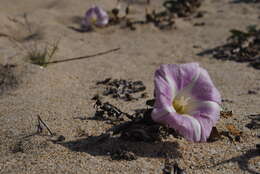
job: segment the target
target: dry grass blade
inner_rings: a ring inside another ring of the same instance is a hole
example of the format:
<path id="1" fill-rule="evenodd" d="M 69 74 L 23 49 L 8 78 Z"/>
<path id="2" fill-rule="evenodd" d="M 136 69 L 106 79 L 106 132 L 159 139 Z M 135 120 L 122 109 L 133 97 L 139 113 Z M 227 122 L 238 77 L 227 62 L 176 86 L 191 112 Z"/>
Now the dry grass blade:
<path id="1" fill-rule="evenodd" d="M 37 118 L 38 120 L 38 127 L 36 128 L 40 128 L 40 131 L 43 129 L 39 127 L 42 127 L 40 126 L 41 124 L 44 125 L 52 137 L 54 135 L 50 129 L 47 125 L 41 118 L 38 114 Z M 38 129 L 37 131 L 39 131 Z"/>
<path id="2" fill-rule="evenodd" d="M 46 60 L 45 65 L 51 64 L 54 64 L 59 63 L 72 61 L 77 60 L 85 59 L 98 56 L 106 54 L 120 50 L 120 48 L 114 48 L 116 49 L 111 49 L 106 51 L 97 53 L 92 55 L 81 56 L 79 57 L 69 58 L 62 60 L 53 61 L 49 62 L 48 63 Z"/>

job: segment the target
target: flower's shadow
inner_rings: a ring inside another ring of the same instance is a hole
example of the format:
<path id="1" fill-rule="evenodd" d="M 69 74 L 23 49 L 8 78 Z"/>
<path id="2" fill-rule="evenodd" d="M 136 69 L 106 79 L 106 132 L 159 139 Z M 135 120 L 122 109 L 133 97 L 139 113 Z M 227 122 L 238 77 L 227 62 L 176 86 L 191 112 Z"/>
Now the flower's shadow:
<path id="1" fill-rule="evenodd" d="M 72 16 L 74 17 L 70 17 L 72 18 L 70 19 L 74 26 L 75 25 L 78 27 L 72 26 L 68 26 L 68 28 L 77 32 L 83 33 L 87 31 L 82 27 L 82 23 L 83 17 L 79 16 Z"/>
<path id="2" fill-rule="evenodd" d="M 111 156 L 112 159 L 122 159 L 136 159 L 136 157 L 167 158 L 177 158 L 181 157 L 181 153 L 179 151 L 179 143 L 168 140 L 169 135 L 175 136 L 175 132 L 154 122 L 151 117 L 152 108 L 149 108 L 136 110 L 135 114 L 131 115 L 123 112 L 114 106 L 108 103 L 103 103 L 98 97 L 94 97 L 93 100 L 96 100 L 95 106 L 96 110 L 95 116 L 91 119 L 101 121 L 110 121 L 114 125 L 105 132 L 100 135 L 96 136 L 86 136 L 88 137 L 65 142 L 63 141 L 57 142 L 53 142 L 63 146 L 73 151 L 80 152 L 84 152 L 94 156 Z M 119 118 L 129 119 L 129 121 L 124 121 Z"/>
<path id="3" fill-rule="evenodd" d="M 71 141 L 57 143 L 73 151 L 80 152 L 84 152 L 94 156 L 108 156 L 114 153 L 122 150 L 134 153 L 137 157 L 166 158 L 177 158 L 181 157 L 181 154 L 178 149 L 179 148 L 179 144 L 175 142 L 168 142 L 170 141 L 162 142 L 143 142 L 125 141 L 118 137 L 108 137 L 104 139 L 99 136 L 93 136 L 85 138 Z"/>

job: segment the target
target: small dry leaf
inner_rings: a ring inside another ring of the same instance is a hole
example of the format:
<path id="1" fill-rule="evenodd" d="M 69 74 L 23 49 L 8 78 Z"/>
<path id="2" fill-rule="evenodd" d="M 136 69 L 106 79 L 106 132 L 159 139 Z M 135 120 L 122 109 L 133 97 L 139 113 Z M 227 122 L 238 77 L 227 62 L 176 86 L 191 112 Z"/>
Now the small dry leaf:
<path id="1" fill-rule="evenodd" d="M 209 138 L 208 137 L 208 141 L 212 142 L 215 141 L 219 140 L 221 137 L 221 136 L 216 127 L 213 127 Z"/>
<path id="2" fill-rule="evenodd" d="M 231 134 L 235 136 L 241 136 L 242 134 L 242 132 L 237 129 L 233 124 L 227 124 L 226 127 Z"/>
<path id="3" fill-rule="evenodd" d="M 233 112 L 231 111 L 221 111 L 220 114 L 220 116 L 224 118 L 228 118 L 233 116 Z"/>

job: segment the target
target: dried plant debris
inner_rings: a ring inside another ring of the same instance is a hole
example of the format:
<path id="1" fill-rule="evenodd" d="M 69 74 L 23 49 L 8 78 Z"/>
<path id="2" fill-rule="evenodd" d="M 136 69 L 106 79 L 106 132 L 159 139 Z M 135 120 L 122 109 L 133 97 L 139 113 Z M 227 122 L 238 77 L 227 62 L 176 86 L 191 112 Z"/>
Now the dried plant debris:
<path id="1" fill-rule="evenodd" d="M 122 16 L 119 15 L 121 9 L 118 7 L 114 8 L 110 11 L 108 12 L 109 14 L 109 25 L 118 25 L 122 28 L 127 28 L 131 30 L 136 30 L 136 25 L 143 25 L 151 23 L 156 27 L 161 30 L 165 30 L 174 28 L 175 21 L 174 21 L 176 17 L 187 17 L 195 13 L 200 6 L 202 1 L 203 0 L 167 0 L 161 5 L 165 8 L 161 11 L 157 11 L 154 9 L 148 12 L 148 8 L 145 8 L 144 12 L 145 16 L 144 15 L 145 19 L 139 19 L 141 20 L 129 18 L 130 8 L 129 4 L 125 9 L 124 15 Z M 204 14 L 201 12 L 194 16 L 197 17 L 202 17 Z"/>
<path id="2" fill-rule="evenodd" d="M 135 20 L 128 17 L 130 10 L 128 6 L 125 10 L 125 16 L 119 16 L 120 9 L 119 8 L 115 8 L 111 10 L 110 15 L 110 19 L 109 24 L 112 25 L 120 25 L 122 29 L 123 28 L 128 28 L 131 30 L 136 30 L 136 25 L 143 25 L 151 23 L 155 25 L 154 26 L 161 30 L 170 29 L 172 29 L 175 23 L 174 18 L 177 16 L 167 8 L 169 7 L 164 5 L 165 9 L 161 11 L 151 10 L 153 11 L 149 12 L 146 7 L 145 12 L 145 20 Z"/>
<path id="3" fill-rule="evenodd" d="M 238 130 L 233 124 L 227 124 L 226 127 L 228 131 L 229 132 L 222 132 L 222 136 L 223 135 L 229 138 L 229 140 L 233 142 L 233 141 L 240 142 L 242 134 L 243 134 L 243 132 Z"/>
<path id="4" fill-rule="evenodd" d="M 246 32 L 238 30 L 231 30 L 231 35 L 228 39 L 227 41 L 228 43 L 222 46 L 215 48 L 211 50 L 207 50 L 199 54 L 200 55 L 209 54 L 213 54 L 213 57 L 217 59 L 226 60 L 233 60 L 239 62 L 249 62 L 249 65 L 257 69 L 260 69 L 260 29 L 257 29 L 255 25 L 253 25 L 248 27 Z"/>
<path id="5" fill-rule="evenodd" d="M 185 170 L 181 169 L 175 161 L 174 163 L 168 162 L 170 161 L 166 159 L 165 161 L 165 165 L 163 169 L 163 174 L 186 174 Z"/>
<path id="6" fill-rule="evenodd" d="M 94 96 L 95 104 L 96 112 L 93 118 L 101 120 L 110 120 L 115 126 L 110 129 L 105 133 L 100 136 L 97 141 L 103 141 L 112 136 L 116 135 L 122 139 L 128 141 L 142 141 L 149 142 L 160 141 L 166 138 L 171 135 L 178 137 L 178 134 L 172 129 L 165 127 L 164 126 L 154 122 L 151 117 L 152 108 L 142 109 L 136 110 L 133 114 L 129 114 L 122 111 L 108 102 L 103 103 L 101 100 Z"/>
<path id="7" fill-rule="evenodd" d="M 185 17 L 189 16 L 195 12 L 200 7 L 203 0 L 168 0 L 164 2 L 163 6 L 167 9 L 172 13 L 176 14 L 179 17 Z"/>
<path id="8" fill-rule="evenodd" d="M 231 134 L 235 136 L 241 136 L 242 134 L 242 132 L 237 129 L 233 124 L 227 124 L 226 127 Z"/>
<path id="9" fill-rule="evenodd" d="M 176 17 L 187 17 L 195 13 L 200 6 L 202 1 L 203 0 L 168 0 L 163 3 L 163 7 L 166 9 L 157 13 L 154 9 L 151 13 L 146 12 L 146 18 L 145 23 L 152 23 L 158 28 L 162 30 L 166 29 L 170 29 L 174 27 L 175 21 L 174 21 Z M 203 17 L 204 13 L 203 12 L 199 12 L 194 16 L 197 17 Z"/>
<path id="10" fill-rule="evenodd" d="M 215 127 L 213 127 L 211 132 L 210 136 L 207 141 L 210 142 L 214 142 L 220 140 L 221 140 L 225 137 L 229 139 L 229 141 L 234 142 L 234 141 L 239 142 L 241 141 L 242 133 L 242 132 L 237 129 L 236 128 L 233 124 L 227 124 L 226 127 L 228 131 L 217 131 L 219 130 Z"/>
<path id="11" fill-rule="evenodd" d="M 93 97 L 93 99 L 94 100 L 95 100 L 94 108 L 96 109 L 95 113 L 92 119 L 98 120 L 102 120 L 119 121 L 123 121 L 124 119 L 123 117 L 124 115 L 131 118 L 130 115 L 124 112 L 123 112 L 115 106 L 111 104 L 108 102 L 102 102 L 100 98 L 97 96 Z"/>
<path id="12" fill-rule="evenodd" d="M 120 138 L 124 140 L 131 141 L 140 141 L 151 142 L 160 141 L 164 139 L 165 139 L 171 135 L 175 137 L 179 138 L 179 134 L 172 129 L 168 128 L 156 123 L 151 119 L 151 115 L 152 109 L 139 109 L 141 110 L 136 110 L 134 114 L 132 116 L 131 126 L 127 127 L 121 131 L 121 135 Z"/>
<path id="13" fill-rule="evenodd" d="M 15 74 L 14 69 L 17 66 L 13 64 L 8 64 L 4 65 L 0 64 L 0 95 L 1 95 L 6 91 L 12 89 L 14 89 L 18 84 L 18 80 Z"/>
<path id="14" fill-rule="evenodd" d="M 120 99 L 126 101 L 137 100 L 140 98 L 145 98 L 147 94 L 143 93 L 138 96 L 134 95 L 141 92 L 144 92 L 146 88 L 142 81 L 135 81 L 120 79 L 116 79 L 106 78 L 105 80 L 96 82 L 96 85 L 102 85 L 105 89 L 104 88 L 103 95 L 106 96 L 112 96 L 113 98 Z"/>
<path id="15" fill-rule="evenodd" d="M 23 136 L 22 139 L 28 139 L 32 137 L 42 136 L 40 137 L 46 136 L 50 138 L 49 141 L 53 142 L 54 143 L 59 143 L 65 140 L 65 137 L 62 135 L 57 134 L 54 132 L 52 132 L 48 125 L 43 121 L 39 115 L 37 117 L 37 123 L 35 127 L 36 127 L 36 131 L 33 132 L 28 135 Z"/>
<path id="16" fill-rule="evenodd" d="M 159 125 L 147 125 L 143 123 L 139 123 L 141 124 L 136 124 L 123 130 L 122 131 L 120 138 L 124 140 L 131 141 L 141 141 L 150 142 L 159 141 L 163 138 L 161 136 L 164 134 L 161 134 L 166 132 L 163 132 L 163 128 Z"/>
<path id="17" fill-rule="evenodd" d="M 46 128 L 46 129 L 51 136 L 55 135 L 55 133 L 53 133 L 47 125 L 41 118 L 38 114 L 37 119 L 37 131 L 36 132 L 40 134 L 42 133 L 44 128 Z"/>
<path id="18" fill-rule="evenodd" d="M 220 117 L 227 118 L 229 118 L 233 116 L 233 112 L 231 111 L 226 111 L 228 110 L 224 111 L 221 111 L 220 113 Z"/>
<path id="19" fill-rule="evenodd" d="M 155 27 L 156 27 L 162 30 L 168 29 L 172 29 L 174 27 L 175 21 L 174 22 L 175 17 L 174 14 L 173 14 L 167 10 L 159 12 L 157 12 L 154 10 L 153 9 L 152 13 L 146 13 L 146 19 L 145 23 L 153 23 Z"/>
<path id="20" fill-rule="evenodd" d="M 120 146 L 120 147 L 113 150 L 111 151 L 113 152 L 110 152 L 111 159 L 114 160 L 125 160 L 129 161 L 136 160 L 137 158 L 137 157 L 133 152 L 126 150 L 127 148 L 123 146 Z"/>

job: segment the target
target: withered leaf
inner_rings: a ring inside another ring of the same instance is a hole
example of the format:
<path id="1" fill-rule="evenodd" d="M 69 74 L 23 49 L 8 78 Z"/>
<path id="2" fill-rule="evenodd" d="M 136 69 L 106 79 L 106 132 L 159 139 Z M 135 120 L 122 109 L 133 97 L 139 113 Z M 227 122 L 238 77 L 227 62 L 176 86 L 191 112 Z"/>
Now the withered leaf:
<path id="1" fill-rule="evenodd" d="M 235 136 L 241 136 L 242 134 L 242 132 L 237 129 L 233 124 L 227 124 L 226 127 L 231 134 Z"/>

